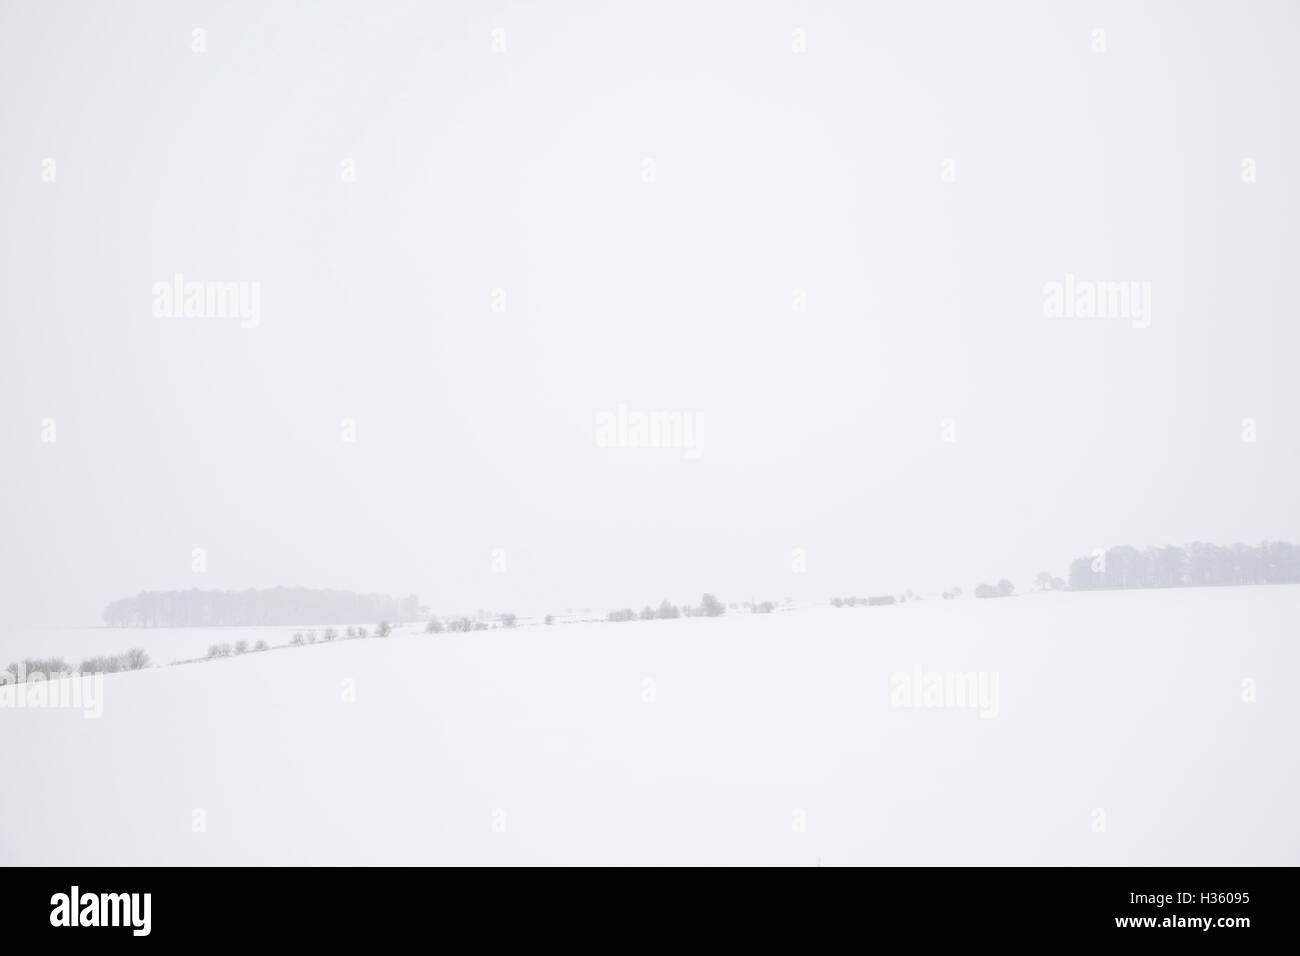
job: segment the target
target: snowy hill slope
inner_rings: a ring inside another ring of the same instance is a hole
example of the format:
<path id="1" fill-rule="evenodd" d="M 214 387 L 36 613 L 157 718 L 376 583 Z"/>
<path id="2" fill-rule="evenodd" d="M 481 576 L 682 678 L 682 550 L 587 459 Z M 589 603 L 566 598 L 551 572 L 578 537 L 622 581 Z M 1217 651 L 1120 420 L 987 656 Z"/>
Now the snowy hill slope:
<path id="1" fill-rule="evenodd" d="M 105 677 L 103 717 L 90 720 L 76 710 L 0 709 L 0 862 L 11 864 L 641 863 L 864 864 L 1295 864 L 1300 862 L 1300 697 L 1300 587 L 1059 594 L 708 619 L 572 625 L 340 642 Z M 895 674 L 996 673 L 997 707 L 901 707 Z M 1257 701 L 1243 703 L 1242 680 L 1257 680 Z"/>

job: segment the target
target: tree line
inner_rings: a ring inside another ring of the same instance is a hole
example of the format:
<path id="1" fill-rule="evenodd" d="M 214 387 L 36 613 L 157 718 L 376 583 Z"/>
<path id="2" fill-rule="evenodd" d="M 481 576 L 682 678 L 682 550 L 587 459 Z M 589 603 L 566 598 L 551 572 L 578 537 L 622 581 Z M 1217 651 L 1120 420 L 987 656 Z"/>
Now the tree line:
<path id="1" fill-rule="evenodd" d="M 255 626 L 261 625 L 358 624 L 382 619 L 403 622 L 421 620 L 425 614 L 416 595 L 398 599 L 386 595 L 357 593 L 339 590 L 277 587 L 272 589 L 216 590 L 148 591 L 112 602 L 104 609 L 103 620 L 109 626 L 132 627 Z"/>
<path id="2" fill-rule="evenodd" d="M 1296 583 L 1300 581 L 1300 549 L 1286 542 L 1264 542 L 1257 546 L 1238 544 L 1222 546 L 1201 542 L 1194 542 L 1185 546 L 1148 547 L 1142 551 L 1130 546 L 1120 546 L 1075 559 L 1070 566 L 1069 587 L 1074 590 L 1113 589 Z"/>
<path id="3" fill-rule="evenodd" d="M 28 658 L 10 663 L 4 671 L 0 671 L 0 684 L 60 679 L 65 676 L 114 673 L 144 669 L 150 665 L 150 658 L 142 648 L 133 648 L 122 654 L 93 656 L 82 660 L 75 670 L 63 657 L 37 658 Z"/>
<path id="4" fill-rule="evenodd" d="M 704 593 L 699 606 L 684 605 L 680 606 L 673 605 L 665 599 L 657 608 L 647 604 L 639 613 L 631 608 L 618 609 L 609 612 L 606 619 L 612 622 L 621 622 L 637 620 L 673 619 L 692 616 L 715 617 L 723 616 L 727 607 L 712 594 Z M 755 605 L 752 609 L 757 613 L 770 613 L 776 606 L 771 602 L 764 602 L 760 605 Z"/>

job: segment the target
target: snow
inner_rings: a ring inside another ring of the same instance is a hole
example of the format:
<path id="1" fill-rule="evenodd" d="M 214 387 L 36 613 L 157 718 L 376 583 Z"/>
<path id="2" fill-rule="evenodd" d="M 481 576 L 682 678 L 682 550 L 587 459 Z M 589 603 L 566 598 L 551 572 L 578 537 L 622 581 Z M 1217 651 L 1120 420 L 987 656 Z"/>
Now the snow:
<path id="1" fill-rule="evenodd" d="M 428 636 L 412 625 L 385 639 L 343 641 L 104 677 L 102 717 L 87 720 L 78 710 L 0 708 L 4 776 L 0 790 L 0 863 L 31 865 L 268 864 L 936 864 L 1293 865 L 1300 862 L 1300 695 L 1300 586 L 1105 593 L 1065 593 L 692 619 L 539 626 Z M 923 671 L 997 674 L 998 712 L 988 719 L 972 708 L 897 708 L 891 677 Z M 241 639 L 285 642 L 293 628 L 100 633 L 112 638 L 93 654 L 144 645 L 158 661 Z M 5 649 L 9 656 L 85 653 L 53 642 Z M 1257 701 L 1243 702 L 1243 679 L 1257 681 Z"/>

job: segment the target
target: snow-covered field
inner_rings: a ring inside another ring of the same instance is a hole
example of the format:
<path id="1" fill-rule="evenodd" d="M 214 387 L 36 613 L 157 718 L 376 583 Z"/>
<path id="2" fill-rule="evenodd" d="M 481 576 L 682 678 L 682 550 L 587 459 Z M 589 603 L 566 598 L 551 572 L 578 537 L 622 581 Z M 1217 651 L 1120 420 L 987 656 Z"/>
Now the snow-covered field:
<path id="1" fill-rule="evenodd" d="M 1300 864 L 1300 586 L 1222 589 L 1030 595 L 1004 600 L 931 601 L 881 608 L 814 608 L 764 616 L 559 626 L 428 636 L 407 628 L 391 638 L 341 642 L 108 676 L 99 720 L 77 710 L 0 708 L 0 861 L 11 864 L 714 863 L 767 864 Z M 263 638 L 283 644 L 292 630 L 99 632 L 90 651 L 59 646 L 55 631 L 39 646 L 5 644 L 2 655 L 104 653 L 143 645 L 158 662 L 191 656 L 215 642 Z M 902 707 L 897 674 L 971 672 L 985 680 L 982 707 Z M 1255 702 L 1244 701 L 1243 680 L 1254 680 Z"/>

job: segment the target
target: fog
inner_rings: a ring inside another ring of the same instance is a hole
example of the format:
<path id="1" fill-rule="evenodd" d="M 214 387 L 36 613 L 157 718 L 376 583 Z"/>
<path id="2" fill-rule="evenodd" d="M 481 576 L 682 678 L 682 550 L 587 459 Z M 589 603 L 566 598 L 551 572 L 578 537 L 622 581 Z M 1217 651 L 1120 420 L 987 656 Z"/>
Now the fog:
<path id="1" fill-rule="evenodd" d="M 1300 538 L 1296 301 L 1300 64 L 1292 54 L 1298 10 L 1288 3 L 994 4 L 659 3 L 631 4 L 9 4 L 0 9 L 0 570 L 0 627 L 96 624 L 106 602 L 145 589 L 305 586 L 410 594 L 442 614 L 485 607 L 527 613 L 717 595 L 725 601 L 944 588 L 1053 572 L 1096 547 Z M 651 448 L 628 413 L 679 425 Z"/>

